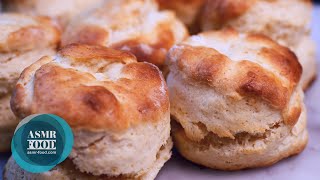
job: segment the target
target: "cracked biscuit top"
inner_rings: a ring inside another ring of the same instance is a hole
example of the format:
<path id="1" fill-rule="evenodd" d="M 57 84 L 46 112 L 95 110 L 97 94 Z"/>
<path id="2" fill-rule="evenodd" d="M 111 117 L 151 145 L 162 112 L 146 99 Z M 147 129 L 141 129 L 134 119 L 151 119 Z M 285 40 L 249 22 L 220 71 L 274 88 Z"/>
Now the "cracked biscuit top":
<path id="1" fill-rule="evenodd" d="M 23 71 L 15 88 L 14 94 L 11 100 L 11 106 L 15 114 L 22 118 L 34 113 L 51 113 L 60 116 L 66 120 L 73 129 L 83 129 L 95 131 L 103 130 L 120 131 L 145 121 L 159 121 L 169 108 L 169 103 L 167 89 L 166 85 L 161 73 L 157 67 L 149 63 L 137 62 L 136 58 L 132 54 L 125 52 L 111 49 L 100 46 L 72 44 L 62 49 L 53 57 L 43 57 Z"/>
<path id="2" fill-rule="evenodd" d="M 216 92 L 224 96 L 238 101 L 244 98 L 250 98 L 256 101 L 263 102 L 267 104 L 271 107 L 282 112 L 283 117 L 286 124 L 295 124 L 301 112 L 301 106 L 300 101 L 293 102 L 292 98 L 298 88 L 296 88 L 301 76 L 302 68 L 297 59 L 296 55 L 287 48 L 280 45 L 268 38 L 262 35 L 248 34 L 241 34 L 231 29 L 227 29 L 222 31 L 212 31 L 199 34 L 191 37 L 182 43 L 175 46 L 169 51 L 168 58 L 168 63 L 170 70 L 170 74 L 178 75 L 190 84 L 197 84 L 197 87 L 203 85 L 212 89 Z"/>
<path id="3" fill-rule="evenodd" d="M 175 16 L 173 12 L 165 11 L 159 11 L 156 1 L 150 0 L 109 0 L 102 6 L 93 10 L 88 13 L 84 13 L 81 17 L 74 20 L 70 23 L 63 35 L 62 42 L 62 46 L 72 43 L 80 43 L 101 45 L 131 52 L 137 57 L 138 61 L 145 61 L 150 62 L 160 67 L 163 65 L 167 51 L 173 45 L 181 41 L 189 35 L 185 27 Z"/>

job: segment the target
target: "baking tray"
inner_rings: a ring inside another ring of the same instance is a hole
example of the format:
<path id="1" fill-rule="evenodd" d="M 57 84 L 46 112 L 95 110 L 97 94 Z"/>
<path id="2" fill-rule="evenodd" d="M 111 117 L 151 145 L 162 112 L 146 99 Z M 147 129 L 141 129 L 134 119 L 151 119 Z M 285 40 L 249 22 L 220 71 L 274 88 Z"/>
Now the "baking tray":
<path id="1" fill-rule="evenodd" d="M 319 117 L 320 113 L 320 78 L 317 78 L 310 88 L 306 91 L 305 100 L 308 112 L 308 120 L 309 142 L 305 150 L 300 155 L 288 158 L 270 167 L 247 170 L 244 170 L 232 172 L 219 171 L 213 170 L 196 165 L 184 159 L 174 150 L 172 158 L 168 161 L 157 176 L 156 180 L 207 180 L 211 179 L 218 180 L 244 180 L 257 179 L 261 180 L 265 179 L 280 180 L 288 179 L 293 180 L 320 180 L 320 121 Z M 320 5 L 316 5 L 313 12 L 312 35 L 317 44 L 317 51 L 318 69 L 320 75 Z M 11 153 L 0 153 L 0 169 L 2 170 L 10 154 Z M 2 173 L 0 173 L 0 179 L 2 179 Z"/>

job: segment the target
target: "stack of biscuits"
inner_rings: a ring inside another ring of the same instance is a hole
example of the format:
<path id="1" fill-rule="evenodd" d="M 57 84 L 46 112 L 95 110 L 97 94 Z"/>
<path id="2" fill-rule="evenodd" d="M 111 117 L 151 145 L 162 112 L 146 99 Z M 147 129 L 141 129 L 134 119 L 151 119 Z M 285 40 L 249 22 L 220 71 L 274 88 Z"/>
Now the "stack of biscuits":
<path id="1" fill-rule="evenodd" d="M 119 179 L 124 180 L 134 179 L 153 180 L 171 156 L 173 145 L 183 157 L 197 164 L 220 170 L 235 170 L 267 166 L 303 151 L 308 141 L 306 108 L 303 101 L 304 92 L 316 76 L 314 44 L 310 36 L 311 0 L 250 0 L 246 1 L 234 0 L 100 0 L 89 1 L 81 0 L 5 0 L 3 5 L 5 12 L 0 15 L 0 49 L 1 53 L 0 68 L 0 152 L 10 151 L 11 138 L 15 128 L 22 119 L 32 114 L 49 113 L 62 117 L 71 127 L 74 135 L 74 145 L 71 153 L 66 160 L 49 171 L 42 173 L 31 173 L 19 167 L 12 156 L 8 161 L 4 171 L 4 179 Z"/>

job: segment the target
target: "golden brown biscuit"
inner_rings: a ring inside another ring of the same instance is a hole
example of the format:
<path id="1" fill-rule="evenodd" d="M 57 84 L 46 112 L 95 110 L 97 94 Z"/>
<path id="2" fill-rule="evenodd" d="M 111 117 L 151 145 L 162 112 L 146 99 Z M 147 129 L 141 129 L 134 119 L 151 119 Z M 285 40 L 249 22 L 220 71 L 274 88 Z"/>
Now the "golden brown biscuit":
<path id="1" fill-rule="evenodd" d="M 183 40 L 188 34 L 184 26 L 175 16 L 172 12 L 166 11 L 158 11 L 157 3 L 152 0 L 111 0 L 106 2 L 103 6 L 81 16 L 81 18 L 76 19 L 70 23 L 63 35 L 62 42 L 62 46 L 72 43 L 96 44 L 123 50 L 133 53 L 139 61 L 151 62 L 161 68 L 164 63 L 165 57 L 168 49 L 173 45 Z"/>
<path id="2" fill-rule="evenodd" d="M 165 151 L 162 160 L 157 154 L 162 153 L 163 147 L 170 148 L 170 121 L 169 102 L 166 84 L 158 68 L 152 64 L 140 62 L 130 53 L 106 48 L 102 46 L 71 44 L 60 50 L 57 55 L 44 57 L 23 71 L 15 88 L 15 92 L 11 101 L 11 107 L 16 115 L 21 118 L 25 117 L 31 114 L 44 113 L 55 114 L 65 119 L 72 128 L 74 135 L 74 144 L 72 152 L 69 157 L 80 172 L 91 174 L 95 176 L 105 175 L 115 177 L 119 176 L 140 177 L 152 171 L 155 176 L 160 168 L 171 155 L 170 149 Z"/>
<path id="3" fill-rule="evenodd" d="M 269 165 L 291 155 L 301 152 L 307 142 L 306 117 L 303 101 L 303 94 L 298 84 L 302 71 L 301 67 L 294 53 L 264 36 L 251 34 L 241 34 L 231 30 L 226 30 L 215 32 L 208 32 L 193 36 L 170 50 L 168 56 L 168 64 L 170 71 L 167 80 L 170 93 L 171 115 L 179 123 L 173 130 L 173 137 L 178 149 L 183 156 L 192 161 L 212 168 L 228 170 L 234 170 Z"/>
<path id="4" fill-rule="evenodd" d="M 17 14 L 8 13 L 0 14 L 0 28 L 1 32 L 0 39 L 0 100 L 1 103 L 0 112 L 1 119 L 0 120 L 0 132 L 1 142 L 0 152 L 6 151 L 10 150 L 11 137 L 18 122 L 17 120 L 11 111 L 9 103 L 12 90 L 19 77 L 19 76 L 23 69 L 45 55 L 51 55 L 55 54 L 56 48 L 60 40 L 60 33 L 54 23 L 50 19 L 42 17 L 35 17 Z"/>
<path id="5" fill-rule="evenodd" d="M 286 0 L 217 0 L 207 0 L 201 16 L 201 26 L 202 30 L 220 29 L 227 27 L 232 27 L 240 32 L 257 33 L 266 35 L 275 40 L 282 45 L 286 46 L 295 52 L 303 68 L 301 83 L 305 90 L 316 75 L 316 63 L 314 50 L 315 46 L 310 37 L 310 25 L 312 9 L 312 4 L 310 0 L 294 0 L 290 1 Z"/>

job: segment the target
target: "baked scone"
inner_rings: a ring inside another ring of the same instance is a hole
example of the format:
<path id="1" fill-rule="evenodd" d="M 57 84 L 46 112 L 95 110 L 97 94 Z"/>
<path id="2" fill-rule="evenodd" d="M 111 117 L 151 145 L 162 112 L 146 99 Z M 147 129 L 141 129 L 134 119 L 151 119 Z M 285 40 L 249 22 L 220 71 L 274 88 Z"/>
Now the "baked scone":
<path id="1" fill-rule="evenodd" d="M 205 2 L 205 0 L 157 0 L 157 1 L 159 5 L 160 9 L 164 9 L 173 10 L 176 14 L 179 19 L 185 24 L 186 24 L 189 29 L 191 33 L 195 33 L 199 30 L 197 22 L 198 17 L 199 13 L 202 9 L 202 7 Z"/>
<path id="2" fill-rule="evenodd" d="M 51 55 L 55 54 L 56 48 L 60 40 L 60 33 L 52 21 L 47 18 L 39 17 L 34 17 L 23 15 L 8 13 L 2 13 L 0 16 L 0 29 L 1 33 L 0 38 L 0 109 L 0 152 L 9 151 L 10 149 L 11 138 L 16 126 L 19 123 L 11 111 L 9 102 L 12 90 L 22 70 L 40 58 L 45 55 Z"/>
<path id="3" fill-rule="evenodd" d="M 137 57 L 138 61 L 146 61 L 154 64 L 161 68 L 164 63 L 167 50 L 173 45 L 183 40 L 188 34 L 188 33 L 185 27 L 175 16 L 173 12 L 167 11 L 158 11 L 157 3 L 153 0 L 109 0 L 102 6 L 84 14 L 70 23 L 62 37 L 62 46 L 72 43 L 80 43 L 101 45 L 131 52 Z"/>
<path id="4" fill-rule="evenodd" d="M 73 169 L 79 169 L 75 174 L 81 173 L 87 173 L 89 177 L 96 178 L 100 176 L 133 178 L 154 179 L 160 168 L 171 157 L 170 120 L 169 99 L 166 84 L 158 68 L 150 63 L 137 62 L 136 57 L 130 53 L 106 48 L 102 46 L 71 44 L 60 50 L 56 56 L 46 56 L 24 70 L 15 88 L 15 92 L 11 100 L 11 107 L 16 115 L 20 118 L 33 114 L 42 113 L 56 114 L 66 120 L 73 130 L 74 138 L 74 147 L 68 158 L 73 162 Z M 72 179 L 73 175 L 61 171 L 69 171 L 69 168 L 62 165 L 57 168 L 63 177 Z M 9 178 L 10 170 L 5 177 Z M 48 176 L 43 174 L 36 177 Z"/>
<path id="5" fill-rule="evenodd" d="M 23 13 L 23 14 L 43 16 L 47 16 L 57 20 L 61 24 L 59 25 L 65 26 L 73 17 L 77 16 L 81 12 L 90 10 L 90 9 L 100 5 L 104 0 L 4 0 L 4 11 Z"/>
<path id="6" fill-rule="evenodd" d="M 309 0 L 258 0 L 208 0 L 204 6 L 204 10 L 201 16 L 201 26 L 202 30 L 216 30 L 227 27 L 231 27 L 240 32 L 249 33 L 261 33 L 272 38 L 282 45 L 286 46 L 295 52 L 303 68 L 303 72 L 301 82 L 305 90 L 316 75 L 316 62 L 314 50 L 315 46 L 310 37 L 310 27 L 312 8 L 312 2 Z M 306 45 L 306 39 L 309 39 L 307 43 Z"/>
<path id="7" fill-rule="evenodd" d="M 242 34 L 232 30 L 215 31 L 207 32 L 191 37 L 182 43 L 173 47 L 168 53 L 168 64 L 170 71 L 167 80 L 170 97 L 171 115 L 175 121 L 172 134 L 178 151 L 187 159 L 196 163 L 212 168 L 226 170 L 234 170 L 271 165 L 284 158 L 301 152 L 307 143 L 308 135 L 306 128 L 306 112 L 303 102 L 303 93 L 301 88 L 298 84 L 302 71 L 301 67 L 294 53 L 263 35 Z"/>

